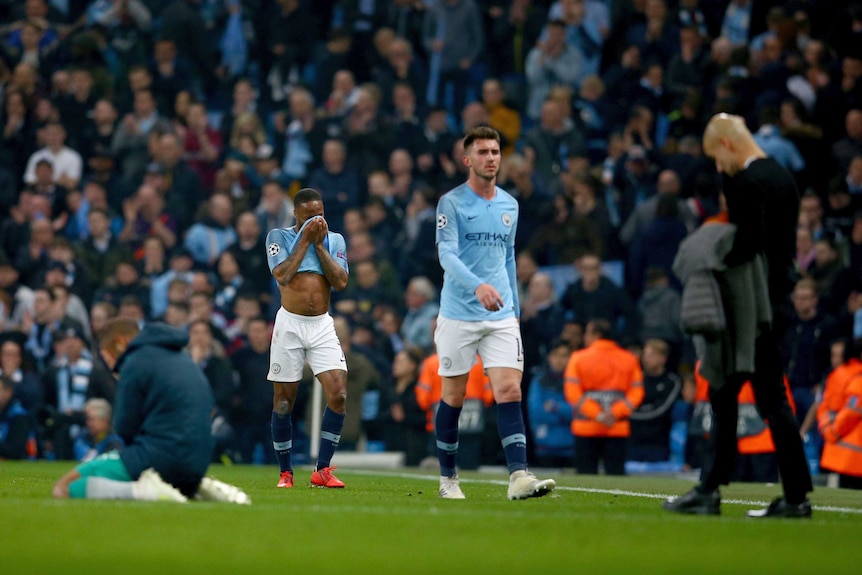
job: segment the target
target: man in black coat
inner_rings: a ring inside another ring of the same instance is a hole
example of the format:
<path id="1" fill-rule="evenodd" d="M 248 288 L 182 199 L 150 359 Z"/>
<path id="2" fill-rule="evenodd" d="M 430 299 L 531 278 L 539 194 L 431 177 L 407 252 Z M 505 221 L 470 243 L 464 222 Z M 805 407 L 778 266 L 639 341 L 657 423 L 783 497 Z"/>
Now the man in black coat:
<path id="1" fill-rule="evenodd" d="M 793 264 L 800 198 L 793 177 L 756 144 L 742 117 L 722 113 L 711 118 L 704 135 L 704 152 L 715 160 L 717 169 L 722 175 L 729 222 L 737 227 L 732 249 L 724 260 L 728 267 L 743 265 L 762 255 L 766 258 L 769 297 L 772 310 L 772 324 L 761 326 L 755 342 L 754 373 L 740 372 L 729 374 L 723 387 L 709 389 L 714 415 L 711 439 L 715 457 L 712 465 L 705 468 L 699 485 L 684 495 L 664 502 L 667 511 L 694 514 L 720 514 L 719 486 L 728 484 L 736 465 L 737 445 L 738 393 L 745 380 L 751 380 L 759 413 L 769 423 L 775 444 L 784 496 L 774 500 L 767 508 L 748 512 L 749 517 L 807 518 L 811 516 L 811 504 L 806 496 L 813 488 L 796 420 L 786 398 L 779 348 L 780 341 L 790 322 L 790 293 L 793 288 Z"/>

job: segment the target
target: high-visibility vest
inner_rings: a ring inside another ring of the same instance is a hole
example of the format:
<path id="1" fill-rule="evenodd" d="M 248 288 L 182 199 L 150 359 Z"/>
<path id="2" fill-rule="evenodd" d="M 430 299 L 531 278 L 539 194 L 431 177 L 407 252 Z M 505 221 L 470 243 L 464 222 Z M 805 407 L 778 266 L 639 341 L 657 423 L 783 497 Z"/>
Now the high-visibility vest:
<path id="1" fill-rule="evenodd" d="M 743 384 L 738 395 L 739 410 L 737 424 L 738 453 L 745 454 L 771 453 L 776 450 L 770 429 L 757 410 L 754 391 L 749 380 Z M 697 388 L 694 413 L 690 425 L 695 435 L 702 429 L 704 436 L 708 436 L 710 432 L 712 413 L 709 397 L 709 382 L 700 374 L 699 361 L 695 371 L 695 380 Z M 788 379 L 784 376 L 784 384 L 788 401 L 795 413 L 795 407 Z"/>
<path id="2" fill-rule="evenodd" d="M 851 476 L 862 477 L 862 361 L 853 359 L 834 370 L 827 378 L 822 400 L 817 410 L 818 428 L 824 440 L 824 444 L 820 466 L 831 471 Z"/>
<path id="3" fill-rule="evenodd" d="M 477 363 L 473 366 L 468 374 L 467 386 L 464 404 L 459 419 L 459 432 L 468 433 L 480 432 L 484 427 L 484 409 L 493 403 L 493 392 L 489 378 L 485 374 L 481 359 L 477 357 Z M 442 377 L 438 374 L 439 364 L 439 357 L 436 353 L 423 360 L 418 381 L 415 387 L 415 393 L 418 406 L 426 411 L 426 429 L 429 433 L 434 431 L 435 414 L 441 400 L 442 392 Z"/>
<path id="4" fill-rule="evenodd" d="M 585 349 L 576 351 L 571 355 L 564 374 L 564 391 L 566 399 L 573 407 L 572 433 L 577 436 L 590 437 L 627 437 L 631 434 L 629 416 L 642 403 L 644 396 L 643 378 L 639 358 L 610 340 L 600 338 Z M 611 428 L 597 421 L 596 416 L 608 409 L 616 419 Z"/>

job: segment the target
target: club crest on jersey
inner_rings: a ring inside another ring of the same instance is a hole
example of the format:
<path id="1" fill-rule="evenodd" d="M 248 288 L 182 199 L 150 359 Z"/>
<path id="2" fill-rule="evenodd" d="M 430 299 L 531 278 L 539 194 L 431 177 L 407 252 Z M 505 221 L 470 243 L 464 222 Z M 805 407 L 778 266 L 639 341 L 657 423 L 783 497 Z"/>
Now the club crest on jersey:
<path id="1" fill-rule="evenodd" d="M 437 229 L 442 229 L 446 227 L 448 223 L 448 222 L 447 218 L 445 214 L 439 214 L 437 220 Z"/>
<path id="2" fill-rule="evenodd" d="M 502 215 L 501 220 L 502 218 L 502 223 L 507 227 L 511 227 L 512 223 L 512 218 L 510 214 L 506 212 L 505 211 Z"/>
<path id="3" fill-rule="evenodd" d="M 273 257 L 279 254 L 280 250 L 280 246 L 276 243 L 270 243 L 267 249 L 269 256 Z"/>

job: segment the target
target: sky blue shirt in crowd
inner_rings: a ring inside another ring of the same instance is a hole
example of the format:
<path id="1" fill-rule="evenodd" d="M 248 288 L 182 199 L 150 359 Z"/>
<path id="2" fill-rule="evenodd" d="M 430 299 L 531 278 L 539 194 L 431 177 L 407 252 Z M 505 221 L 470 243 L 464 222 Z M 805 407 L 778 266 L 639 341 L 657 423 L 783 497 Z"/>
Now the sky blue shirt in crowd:
<path id="1" fill-rule="evenodd" d="M 297 232 L 293 227 L 272 229 L 268 234 L 266 240 L 267 258 L 270 271 L 287 259 L 292 252 L 304 227 L 319 215 L 308 219 Z M 324 243 L 333 259 L 347 272 L 348 266 L 346 255 L 346 242 L 341 234 L 329 231 Z M 296 273 L 309 272 L 325 275 L 313 245 L 309 247 Z"/>
<path id="2" fill-rule="evenodd" d="M 515 199 L 497 186 L 495 198 L 487 200 L 478 195 L 465 183 L 445 194 L 438 203 L 436 240 L 440 262 L 444 272 L 444 282 L 441 297 L 440 315 L 446 318 L 465 321 L 496 320 L 519 316 L 515 267 L 514 239 L 517 226 L 519 207 Z M 482 282 L 490 284 L 499 292 L 505 304 L 496 312 L 486 310 L 478 300 L 474 292 Z"/>

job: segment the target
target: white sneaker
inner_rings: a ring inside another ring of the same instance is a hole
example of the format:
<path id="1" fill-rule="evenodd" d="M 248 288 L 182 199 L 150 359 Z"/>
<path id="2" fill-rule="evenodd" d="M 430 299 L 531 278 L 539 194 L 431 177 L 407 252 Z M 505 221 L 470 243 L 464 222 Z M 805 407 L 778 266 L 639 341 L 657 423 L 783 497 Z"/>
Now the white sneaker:
<path id="1" fill-rule="evenodd" d="M 458 499 L 462 500 L 466 498 L 459 485 L 459 477 L 456 475 L 453 477 L 440 476 L 440 480 L 439 497 L 446 499 Z"/>
<path id="2" fill-rule="evenodd" d="M 156 471 L 151 467 L 142 472 L 138 480 L 133 482 L 132 489 L 134 499 L 148 501 L 168 501 L 182 503 L 186 503 L 188 500 L 178 489 L 164 481 Z"/>
<path id="3" fill-rule="evenodd" d="M 507 494 L 509 500 L 516 500 L 525 499 L 533 497 L 541 497 L 550 493 L 555 489 L 556 484 L 553 479 L 538 480 L 532 473 L 523 470 L 514 471 L 510 476 L 509 485 Z"/>
<path id="4" fill-rule="evenodd" d="M 210 501 L 232 503 L 243 505 L 250 505 L 251 501 L 250 497 L 238 487 L 218 480 L 211 477 L 204 477 L 199 484 L 195 499 L 202 501 Z"/>

